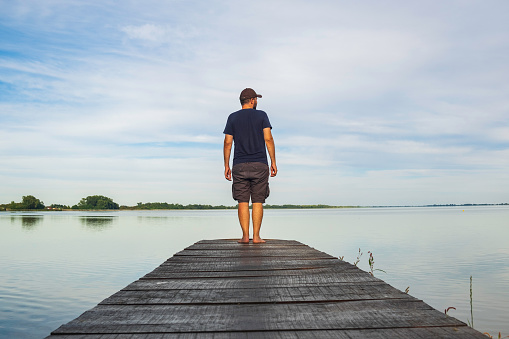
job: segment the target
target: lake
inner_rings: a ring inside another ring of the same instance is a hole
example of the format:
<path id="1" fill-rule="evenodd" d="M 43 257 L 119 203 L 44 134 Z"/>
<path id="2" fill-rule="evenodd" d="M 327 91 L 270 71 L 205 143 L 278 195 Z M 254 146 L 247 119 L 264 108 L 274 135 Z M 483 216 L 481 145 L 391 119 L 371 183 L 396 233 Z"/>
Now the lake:
<path id="1" fill-rule="evenodd" d="M 26 212 L 0 212 L 0 338 L 42 338 L 61 325 L 75 318 L 107 297 L 154 269 L 173 254 L 202 239 L 234 238 L 241 237 L 235 210 L 214 210 L 208 211 Z M 470 318 L 470 276 L 473 276 L 473 296 L 474 328 L 482 332 L 509 334 L 509 206 L 478 206 L 470 207 L 374 208 L 290 210 L 266 210 L 261 233 L 262 237 L 297 240 L 326 253 L 355 262 L 360 248 L 363 254 L 358 267 L 368 272 L 368 250 L 374 254 L 375 265 L 375 275 L 401 290 L 409 289 L 409 293 L 441 311 L 449 307 L 456 307 L 448 313 L 466 323 Z"/>

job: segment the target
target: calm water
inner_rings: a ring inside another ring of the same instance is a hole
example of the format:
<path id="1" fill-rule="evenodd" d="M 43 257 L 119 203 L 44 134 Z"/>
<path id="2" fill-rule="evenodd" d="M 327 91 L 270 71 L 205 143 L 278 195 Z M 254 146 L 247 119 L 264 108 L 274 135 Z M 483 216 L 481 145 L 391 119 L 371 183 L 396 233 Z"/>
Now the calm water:
<path id="1" fill-rule="evenodd" d="M 152 270 L 173 254 L 201 239 L 231 238 L 239 236 L 240 230 L 236 218 L 236 211 L 128 211 L 122 212 L 56 212 L 18 213 L 0 212 L 0 338 L 42 338 L 61 325 L 73 319 L 105 298 Z M 474 327 L 483 332 L 509 334 L 509 207 L 487 207 L 349 209 L 315 210 L 266 210 L 261 236 L 268 238 L 294 239 L 335 256 L 342 256 L 349 262 L 354 262 L 360 247 L 363 253 L 359 267 L 368 271 L 368 251 L 374 252 L 375 268 L 386 270 L 374 274 L 403 291 L 409 286 L 411 295 L 421 299 L 439 310 L 456 306 L 449 314 L 465 322 L 470 319 L 469 278 L 473 275 Z"/>

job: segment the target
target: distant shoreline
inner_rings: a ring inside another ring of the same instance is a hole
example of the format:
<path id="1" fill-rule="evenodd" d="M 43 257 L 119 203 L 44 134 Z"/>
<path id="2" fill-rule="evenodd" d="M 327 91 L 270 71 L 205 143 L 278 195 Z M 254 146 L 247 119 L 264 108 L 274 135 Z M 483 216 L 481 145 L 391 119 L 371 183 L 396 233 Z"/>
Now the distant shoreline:
<path id="1" fill-rule="evenodd" d="M 438 207 L 465 207 L 488 206 L 509 206 L 509 203 L 501 203 L 495 204 L 491 203 L 475 204 L 465 203 L 467 204 L 440 204 L 418 205 L 388 205 L 366 206 L 351 206 L 317 205 L 292 205 L 288 204 L 284 205 L 272 205 L 268 204 L 263 207 L 266 209 L 349 209 L 372 208 L 415 208 Z M 120 206 L 119 209 L 73 209 L 53 208 L 49 207 L 42 209 L 28 209 L 22 210 L 4 209 L 0 211 L 13 212 L 25 212 L 29 211 L 33 212 L 50 211 L 94 211 L 98 212 L 111 211 L 150 211 L 185 210 L 235 210 L 238 206 L 227 206 L 221 205 L 217 206 L 209 205 L 198 205 L 194 204 L 190 205 L 181 205 L 177 204 L 174 208 L 147 208 L 143 208 L 136 206 Z"/>

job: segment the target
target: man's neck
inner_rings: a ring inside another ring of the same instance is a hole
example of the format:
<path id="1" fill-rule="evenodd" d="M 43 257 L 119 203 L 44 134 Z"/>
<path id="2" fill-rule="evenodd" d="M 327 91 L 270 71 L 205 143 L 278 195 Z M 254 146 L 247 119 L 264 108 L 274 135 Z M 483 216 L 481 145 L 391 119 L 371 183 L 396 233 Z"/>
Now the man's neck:
<path id="1" fill-rule="evenodd" d="M 247 104 L 246 105 L 242 105 L 242 109 L 254 109 L 253 105 L 254 106 L 255 105 Z"/>

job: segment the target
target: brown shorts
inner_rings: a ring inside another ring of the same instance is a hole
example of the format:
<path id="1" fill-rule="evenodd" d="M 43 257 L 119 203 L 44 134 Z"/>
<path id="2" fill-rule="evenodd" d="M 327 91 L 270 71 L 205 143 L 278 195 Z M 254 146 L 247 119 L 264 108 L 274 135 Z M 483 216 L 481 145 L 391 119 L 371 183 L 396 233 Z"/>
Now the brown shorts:
<path id="1" fill-rule="evenodd" d="M 249 202 L 250 198 L 252 203 L 264 203 L 270 192 L 268 181 L 270 173 L 269 168 L 266 164 L 258 162 L 248 162 L 237 164 L 232 168 L 232 174 L 233 180 L 232 189 L 233 199 L 239 202 Z"/>

